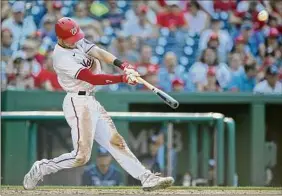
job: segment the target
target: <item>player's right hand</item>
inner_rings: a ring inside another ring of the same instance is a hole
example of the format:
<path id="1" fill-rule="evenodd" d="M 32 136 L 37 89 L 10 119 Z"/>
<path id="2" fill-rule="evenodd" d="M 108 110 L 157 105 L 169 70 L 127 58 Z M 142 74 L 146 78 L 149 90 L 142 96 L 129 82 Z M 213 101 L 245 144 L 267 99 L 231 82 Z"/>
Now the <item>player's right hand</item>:
<path id="1" fill-rule="evenodd" d="M 126 74 L 124 75 L 123 76 L 123 82 L 128 84 L 131 85 L 136 85 L 138 82 L 136 76 L 132 74 Z"/>
<path id="2" fill-rule="evenodd" d="M 135 76 L 136 77 L 140 76 L 140 75 L 136 70 L 134 66 L 126 62 L 124 62 L 121 67 L 122 67 L 124 73 L 128 75 L 129 74 L 131 74 Z"/>

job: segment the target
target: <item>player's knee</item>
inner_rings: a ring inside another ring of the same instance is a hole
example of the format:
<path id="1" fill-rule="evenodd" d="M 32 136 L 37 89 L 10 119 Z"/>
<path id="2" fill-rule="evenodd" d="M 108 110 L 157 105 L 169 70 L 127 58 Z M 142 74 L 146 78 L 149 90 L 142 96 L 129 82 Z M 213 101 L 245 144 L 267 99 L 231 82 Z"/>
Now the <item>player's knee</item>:
<path id="1" fill-rule="evenodd" d="M 91 155 L 91 149 L 81 149 L 83 150 L 79 150 L 77 155 L 75 159 L 76 165 L 77 166 L 82 166 L 86 164 L 90 159 Z"/>
<path id="2" fill-rule="evenodd" d="M 86 164 L 90 159 L 90 156 L 84 155 L 86 156 L 76 157 L 75 162 L 77 163 L 74 165 L 78 166 L 82 166 Z"/>

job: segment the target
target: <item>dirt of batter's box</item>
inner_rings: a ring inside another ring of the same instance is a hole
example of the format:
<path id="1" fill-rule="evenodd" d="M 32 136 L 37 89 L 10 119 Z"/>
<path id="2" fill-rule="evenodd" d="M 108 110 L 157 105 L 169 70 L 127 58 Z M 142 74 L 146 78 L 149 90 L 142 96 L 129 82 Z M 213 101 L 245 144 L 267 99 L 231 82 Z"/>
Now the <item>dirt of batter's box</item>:
<path id="1" fill-rule="evenodd" d="M 229 195 L 236 196 L 234 195 L 255 196 L 271 196 L 278 195 L 282 196 L 282 191 L 278 190 L 172 190 L 168 189 L 164 190 L 160 190 L 153 192 L 145 192 L 140 189 L 126 189 L 122 190 L 122 189 L 118 190 L 112 189 L 107 190 L 105 189 L 101 190 L 97 189 L 88 189 L 84 190 L 78 189 L 70 189 L 44 190 L 44 189 L 28 191 L 26 190 L 21 190 L 1 189 L 1 195 L 4 196 L 61 196 L 70 196 L 85 195 L 89 195 L 118 196 L 125 196 L 129 195 L 134 196 L 148 195 L 169 196 L 177 195 L 200 196 L 207 196 L 214 195 L 212 196 L 221 195 L 219 196 Z"/>

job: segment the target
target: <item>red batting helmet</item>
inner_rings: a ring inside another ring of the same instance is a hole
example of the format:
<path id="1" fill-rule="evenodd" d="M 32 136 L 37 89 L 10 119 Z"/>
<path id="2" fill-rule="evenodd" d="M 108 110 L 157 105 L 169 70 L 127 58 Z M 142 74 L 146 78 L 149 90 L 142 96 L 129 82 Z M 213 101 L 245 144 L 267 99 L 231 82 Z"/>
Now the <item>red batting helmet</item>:
<path id="1" fill-rule="evenodd" d="M 83 37 L 84 39 L 84 34 L 77 23 L 73 20 L 72 19 L 67 17 L 62 17 L 64 18 L 59 19 L 56 24 L 55 26 L 55 30 L 57 37 L 68 43 L 73 44 L 82 39 Z"/>

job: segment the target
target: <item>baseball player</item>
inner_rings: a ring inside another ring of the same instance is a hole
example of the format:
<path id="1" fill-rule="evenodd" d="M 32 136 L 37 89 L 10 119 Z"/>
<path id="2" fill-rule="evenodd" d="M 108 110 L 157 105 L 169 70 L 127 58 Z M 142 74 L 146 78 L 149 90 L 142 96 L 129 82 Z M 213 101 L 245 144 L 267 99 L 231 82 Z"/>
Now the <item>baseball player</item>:
<path id="1" fill-rule="evenodd" d="M 72 168 L 84 165 L 88 162 L 90 158 L 94 139 L 103 147 L 110 152 L 119 164 L 133 177 L 141 181 L 143 190 L 148 191 L 164 188 L 172 185 L 175 180 L 171 177 L 161 177 L 146 169 L 129 149 L 122 136 L 118 133 L 114 124 L 109 115 L 92 94 L 96 85 L 106 85 L 118 83 L 126 83 L 132 85 L 136 85 L 139 74 L 133 69 L 131 65 L 118 59 L 113 55 L 84 39 L 84 34 L 76 22 L 70 18 L 65 17 L 58 20 L 55 26 L 55 29 L 58 40 L 53 53 L 53 65 L 58 77 L 58 80 L 63 89 L 67 92 L 63 102 L 63 109 L 66 120 L 71 128 L 71 132 L 74 150 L 70 152 L 50 160 L 45 159 L 35 162 L 28 173 L 24 177 L 23 185 L 25 189 L 34 189 L 39 181 L 46 175 L 57 172 L 63 169 Z M 102 74 L 100 61 L 116 66 L 123 70 L 123 75 L 114 75 Z"/>

